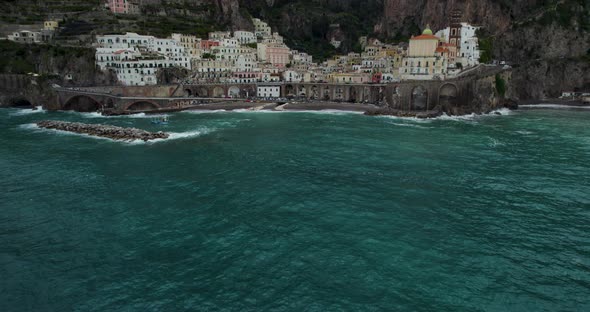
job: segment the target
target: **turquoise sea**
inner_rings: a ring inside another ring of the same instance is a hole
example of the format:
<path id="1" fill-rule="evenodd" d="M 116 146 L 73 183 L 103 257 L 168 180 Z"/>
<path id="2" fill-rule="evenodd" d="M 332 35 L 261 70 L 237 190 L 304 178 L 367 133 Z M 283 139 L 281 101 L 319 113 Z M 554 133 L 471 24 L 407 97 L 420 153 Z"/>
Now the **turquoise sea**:
<path id="1" fill-rule="evenodd" d="M 590 110 L 528 110 L 488 116 L 415 120 L 330 112 L 316 113 L 221 112 L 172 114 L 170 126 L 154 126 L 146 116 L 103 118 L 95 114 L 0 109 L 0 312 L 25 311 L 590 311 Z M 155 143 L 124 143 L 33 128 L 32 123 L 46 119 L 103 123 L 171 132 L 173 138 Z"/>

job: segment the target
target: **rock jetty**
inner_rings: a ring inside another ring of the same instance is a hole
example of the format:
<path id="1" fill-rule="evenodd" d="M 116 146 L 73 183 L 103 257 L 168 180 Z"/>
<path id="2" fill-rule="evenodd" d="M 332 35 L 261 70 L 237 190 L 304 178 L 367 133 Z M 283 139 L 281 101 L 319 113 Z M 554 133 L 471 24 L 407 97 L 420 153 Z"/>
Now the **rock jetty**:
<path id="1" fill-rule="evenodd" d="M 108 125 L 96 124 L 87 124 L 74 122 L 54 121 L 42 121 L 37 122 L 37 126 L 41 128 L 58 130 L 76 133 L 85 134 L 92 136 L 103 137 L 121 141 L 133 141 L 137 140 L 148 141 L 158 139 L 165 139 L 169 137 L 169 134 L 162 132 L 149 132 L 144 130 L 133 128 L 126 128 Z"/>

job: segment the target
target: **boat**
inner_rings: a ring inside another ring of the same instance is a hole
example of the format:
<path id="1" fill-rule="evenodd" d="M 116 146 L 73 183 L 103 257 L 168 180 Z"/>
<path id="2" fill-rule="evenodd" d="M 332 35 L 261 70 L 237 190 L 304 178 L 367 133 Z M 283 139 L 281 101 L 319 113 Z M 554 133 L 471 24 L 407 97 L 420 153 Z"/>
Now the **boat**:
<path id="1" fill-rule="evenodd" d="M 169 122 L 168 116 L 162 116 L 164 117 L 153 118 L 151 121 L 152 124 L 162 125 L 166 125 L 170 123 Z"/>

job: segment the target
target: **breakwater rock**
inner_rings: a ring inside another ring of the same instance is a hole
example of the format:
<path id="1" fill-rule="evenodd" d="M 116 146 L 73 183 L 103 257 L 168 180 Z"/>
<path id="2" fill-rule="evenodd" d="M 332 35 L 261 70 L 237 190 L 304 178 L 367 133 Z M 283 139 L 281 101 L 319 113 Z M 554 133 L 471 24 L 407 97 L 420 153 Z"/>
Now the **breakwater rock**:
<path id="1" fill-rule="evenodd" d="M 125 141 L 133 141 L 137 140 L 148 141 L 158 139 L 165 139 L 169 137 L 169 134 L 162 132 L 149 132 L 144 130 L 133 128 L 126 128 L 108 125 L 96 124 L 87 124 L 74 122 L 54 121 L 40 121 L 36 125 L 41 128 L 58 130 L 89 135 L 93 136 L 109 138 L 114 140 Z"/>

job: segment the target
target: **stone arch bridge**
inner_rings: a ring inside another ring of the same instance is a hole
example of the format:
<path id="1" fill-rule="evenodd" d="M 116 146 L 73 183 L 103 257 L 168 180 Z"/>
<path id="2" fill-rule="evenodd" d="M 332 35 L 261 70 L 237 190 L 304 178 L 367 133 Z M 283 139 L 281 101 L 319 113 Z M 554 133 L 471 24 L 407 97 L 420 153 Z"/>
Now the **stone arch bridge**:
<path id="1" fill-rule="evenodd" d="M 496 74 L 503 70 L 495 70 L 479 71 L 467 76 L 455 79 L 441 80 L 407 81 L 385 84 L 342 84 L 320 83 L 288 83 L 272 84 L 280 86 L 281 97 L 291 99 L 306 99 L 304 100 L 371 104 L 406 111 L 424 111 L 439 110 L 449 112 L 460 111 L 476 102 L 483 81 L 490 82 Z M 155 111 L 209 103 L 233 101 L 242 101 L 246 98 L 256 96 L 257 84 L 183 84 L 177 85 L 93 87 L 85 88 L 56 88 L 59 109 L 85 111 L 107 110 L 119 113 L 138 111 Z"/>

